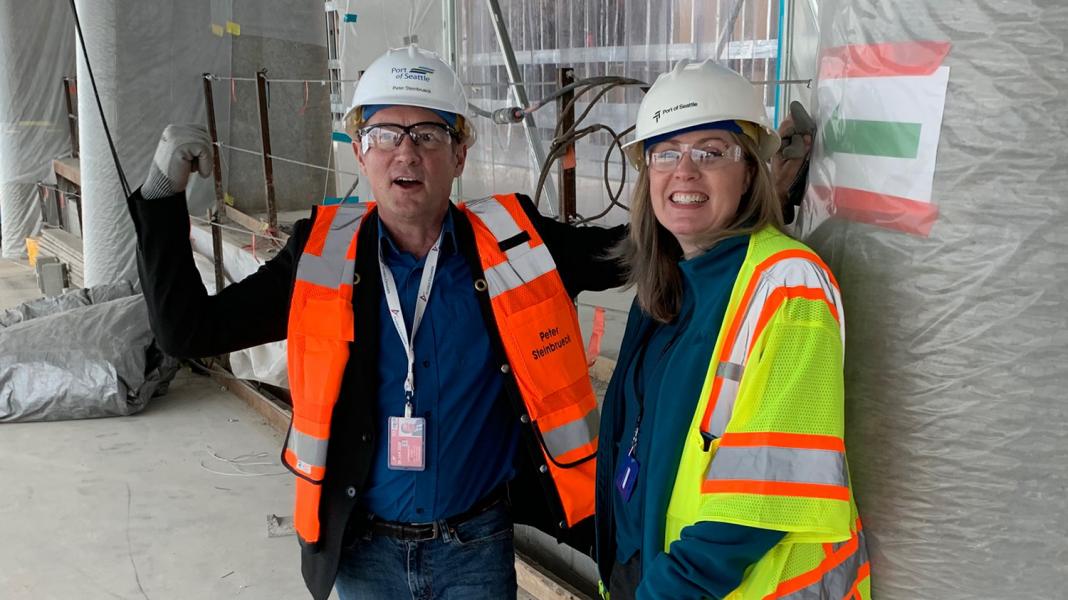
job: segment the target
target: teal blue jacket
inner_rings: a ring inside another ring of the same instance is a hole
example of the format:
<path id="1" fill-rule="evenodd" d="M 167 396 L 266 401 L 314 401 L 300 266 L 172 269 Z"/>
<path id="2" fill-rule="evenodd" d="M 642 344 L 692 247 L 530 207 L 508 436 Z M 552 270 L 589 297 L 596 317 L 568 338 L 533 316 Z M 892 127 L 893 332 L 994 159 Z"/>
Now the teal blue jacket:
<path id="1" fill-rule="evenodd" d="M 615 371 L 603 403 L 597 467 L 597 562 L 602 581 L 607 585 L 614 564 L 627 561 L 636 549 L 641 552 L 642 579 L 637 591 L 637 598 L 721 598 L 739 586 L 746 570 L 782 539 L 784 533 L 724 523 L 704 522 L 687 527 L 668 553 L 663 552 L 664 520 L 687 429 L 695 408 L 732 289 L 748 247 L 748 235 L 722 241 L 705 254 L 680 263 L 684 284 L 683 305 L 677 318 L 670 324 L 659 324 L 636 305 L 632 306 Z M 629 449 L 637 419 L 639 395 L 645 397 L 637 454 L 640 466 L 633 498 L 624 503 L 613 485 L 618 462 Z"/>

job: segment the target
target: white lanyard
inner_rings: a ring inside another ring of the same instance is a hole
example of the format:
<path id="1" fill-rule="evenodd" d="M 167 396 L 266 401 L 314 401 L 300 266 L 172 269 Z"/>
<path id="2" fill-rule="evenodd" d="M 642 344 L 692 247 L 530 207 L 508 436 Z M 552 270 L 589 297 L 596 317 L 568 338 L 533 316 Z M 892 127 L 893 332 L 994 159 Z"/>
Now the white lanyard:
<path id="1" fill-rule="evenodd" d="M 415 306 L 411 335 L 408 334 L 401 307 L 397 286 L 392 273 L 383 260 L 381 244 L 379 244 L 378 257 L 384 291 L 391 318 L 407 355 L 407 375 L 404 383 L 405 399 L 405 417 L 411 417 L 413 409 L 412 400 L 414 396 L 414 340 L 429 301 L 444 231 L 442 230 L 426 257 Z"/>

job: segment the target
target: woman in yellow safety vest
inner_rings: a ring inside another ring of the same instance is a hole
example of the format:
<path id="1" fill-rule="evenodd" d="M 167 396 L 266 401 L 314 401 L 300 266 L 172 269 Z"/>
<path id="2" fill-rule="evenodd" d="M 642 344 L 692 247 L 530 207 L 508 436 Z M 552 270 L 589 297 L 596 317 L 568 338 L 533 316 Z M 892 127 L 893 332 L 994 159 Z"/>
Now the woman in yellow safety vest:
<path id="1" fill-rule="evenodd" d="M 832 273 L 814 252 L 783 233 L 781 212 L 766 163 L 780 146 L 756 89 L 740 75 L 709 60 L 695 65 L 684 61 L 656 80 L 639 107 L 635 140 L 624 149 L 640 173 L 631 207 L 631 233 L 619 250 L 636 292 L 616 368 L 604 401 L 597 467 L 597 556 L 602 596 L 617 600 L 630 598 L 869 599 L 870 568 L 845 459 L 843 381 L 844 317 L 839 289 Z"/>

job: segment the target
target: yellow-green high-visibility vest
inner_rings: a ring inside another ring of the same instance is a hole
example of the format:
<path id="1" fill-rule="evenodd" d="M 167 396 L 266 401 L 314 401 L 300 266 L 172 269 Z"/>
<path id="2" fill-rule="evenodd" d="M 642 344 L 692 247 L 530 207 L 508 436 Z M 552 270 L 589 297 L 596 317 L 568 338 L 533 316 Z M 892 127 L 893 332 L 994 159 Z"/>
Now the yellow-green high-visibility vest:
<path id="1" fill-rule="evenodd" d="M 829 269 L 812 250 L 771 227 L 753 234 L 730 299 L 683 450 L 666 517 L 664 546 L 667 552 L 685 527 L 700 521 L 715 521 L 787 532 L 786 536 L 746 573 L 739 588 L 728 596 L 731 600 L 777 598 L 812 600 L 870 597 L 870 567 L 848 473 L 845 453 L 843 373 L 844 320 L 839 289 Z"/>

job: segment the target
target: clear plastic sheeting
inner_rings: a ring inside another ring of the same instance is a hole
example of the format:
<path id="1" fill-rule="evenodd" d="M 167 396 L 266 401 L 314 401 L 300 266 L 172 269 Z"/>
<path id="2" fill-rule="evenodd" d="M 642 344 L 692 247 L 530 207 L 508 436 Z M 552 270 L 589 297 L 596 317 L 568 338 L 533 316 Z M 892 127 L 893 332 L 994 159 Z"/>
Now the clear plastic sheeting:
<path id="1" fill-rule="evenodd" d="M 283 340 L 229 353 L 230 369 L 234 376 L 240 379 L 259 381 L 285 389 L 289 388 L 287 365 L 287 342 Z"/>
<path id="2" fill-rule="evenodd" d="M 896 76 L 923 77 L 935 63 L 950 70 L 947 91 L 924 231 L 916 229 L 915 208 L 871 176 L 867 210 L 858 212 L 848 196 L 808 194 L 798 232 L 828 260 L 842 287 L 847 319 L 847 439 L 855 488 L 871 553 L 874 597 L 885 599 L 1063 598 L 1068 571 L 1068 371 L 1064 366 L 1068 346 L 1068 148 L 1063 110 L 1068 97 L 1064 52 L 1068 31 L 1068 5 L 1059 2 L 959 3 L 920 1 L 830 0 L 820 4 L 821 58 L 833 61 L 838 80 Z M 821 122 L 811 177 L 841 185 L 825 135 L 851 133 L 836 152 L 873 150 L 858 128 Z M 820 80 L 820 87 L 831 86 L 850 100 L 849 82 Z M 878 159 L 908 173 L 911 157 L 887 158 Z M 883 120 L 919 124 L 919 137 L 927 121 L 921 116 Z M 837 119 L 877 120 L 843 110 Z M 866 108 L 889 114 L 899 108 L 882 103 Z M 872 51 L 873 44 L 892 44 L 898 50 Z M 827 117 L 834 109 L 821 105 L 816 112 Z"/>
<path id="3" fill-rule="evenodd" d="M 39 231 L 42 220 L 40 206 L 37 201 L 36 185 L 26 183 L 0 183 L 0 254 L 3 258 L 19 260 L 27 256 L 25 240 Z M 0 162 L 4 161 L 4 157 L 0 157 Z M 0 133 L 0 139 L 4 134 Z"/>
<path id="4" fill-rule="evenodd" d="M 0 422 L 49 421 L 131 415 L 143 409 L 151 397 L 163 392 L 177 370 L 178 361 L 163 354 L 154 343 L 143 296 L 136 295 L 87 306 L 26 321 L 0 331 Z"/>
<path id="5" fill-rule="evenodd" d="M 229 353 L 231 371 L 236 378 L 253 380 L 288 389 L 287 352 L 287 341 L 283 340 Z M 238 245 L 224 237 L 223 249 L 224 281 L 225 285 L 241 280 L 255 272 L 265 263 L 265 259 Z M 190 240 L 196 267 L 208 293 L 216 294 L 212 239 L 207 227 L 193 226 L 190 231 Z M 261 243 L 267 244 L 267 240 L 261 238 Z"/>
<path id="6" fill-rule="evenodd" d="M 35 183 L 50 178 L 53 158 L 70 154 L 70 136 L 61 83 L 62 77 L 74 74 L 73 22 L 66 0 L 0 0 L 0 237 L 2 241 L 0 252 L 4 258 L 15 259 L 26 257 L 25 238 L 37 232 L 41 219 Z"/>
<path id="7" fill-rule="evenodd" d="M 778 45 L 779 0 L 654 0 L 608 3 L 593 0 L 533 2 L 500 0 L 501 9 L 529 100 L 534 103 L 558 89 L 558 68 L 573 67 L 576 79 L 604 76 L 623 76 L 650 82 L 681 59 L 700 60 L 717 56 L 726 64 L 765 88 L 765 104 L 773 111 L 775 88 L 762 82 L 775 80 Z M 479 142 L 470 150 L 462 185 L 465 198 L 509 191 L 534 192 L 541 166 L 532 159 L 522 125 L 500 126 L 481 116 L 477 120 Z M 517 105 L 509 85 L 504 55 L 495 34 L 491 14 L 482 0 L 464 0 L 461 5 L 459 73 L 472 103 L 487 111 Z M 585 218 L 602 212 L 610 206 L 603 161 L 612 147 L 610 134 L 601 130 L 577 142 L 576 186 L 577 212 Z M 634 123 L 642 92 L 636 87 L 613 89 L 596 104 L 584 124 L 603 123 L 619 134 Z M 618 199 L 626 205 L 636 173 L 616 150 L 609 161 L 608 178 L 614 193 L 624 172 L 628 183 Z M 557 121 L 555 101 L 533 114 L 542 146 L 548 149 Z M 625 211 L 615 207 L 599 223 L 616 224 L 627 221 Z M 588 107 L 596 91 L 583 95 L 575 105 L 576 117 Z M 544 214 L 557 211 L 546 206 L 548 198 L 544 193 L 539 207 Z M 555 167 L 547 185 L 556 187 Z"/>

